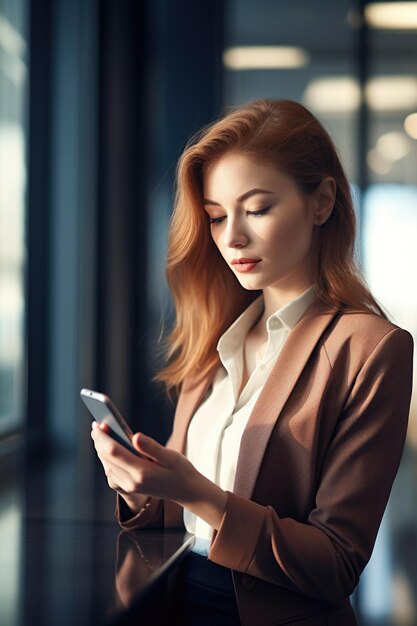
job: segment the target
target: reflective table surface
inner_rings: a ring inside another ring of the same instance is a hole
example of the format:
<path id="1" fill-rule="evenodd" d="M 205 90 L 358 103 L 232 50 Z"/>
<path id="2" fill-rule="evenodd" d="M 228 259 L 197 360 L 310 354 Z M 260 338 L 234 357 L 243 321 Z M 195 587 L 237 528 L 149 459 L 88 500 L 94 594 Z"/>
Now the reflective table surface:
<path id="1" fill-rule="evenodd" d="M 4 473 L 0 489 L 0 626 L 86 626 L 140 624 L 141 618 L 152 624 L 165 623 L 163 615 L 170 605 L 166 602 L 167 582 L 194 543 L 194 536 L 181 529 L 145 529 L 134 531 L 122 531 L 114 516 L 115 493 L 105 485 L 101 475 L 86 489 L 86 474 L 80 482 L 73 475 L 74 462 L 70 458 L 68 463 L 62 461 L 46 464 L 36 472 L 26 465 L 15 467 Z M 94 505 L 94 500 L 99 501 L 108 519 L 100 519 L 100 508 Z"/>
<path id="2" fill-rule="evenodd" d="M 120 531 L 116 523 L 108 522 L 26 519 L 20 538 L 21 558 L 26 563 L 20 579 L 14 589 L 14 598 L 9 597 L 0 607 L 0 625 L 5 626 L 48 625 L 86 625 L 123 623 L 123 619 L 134 610 L 140 618 L 141 604 L 145 605 L 147 595 L 155 584 L 177 564 L 191 547 L 194 540 L 193 536 L 179 530 L 162 530 Z M 0 568 L 3 579 L 16 575 L 16 564 L 11 553 L 4 550 L 0 555 Z"/>

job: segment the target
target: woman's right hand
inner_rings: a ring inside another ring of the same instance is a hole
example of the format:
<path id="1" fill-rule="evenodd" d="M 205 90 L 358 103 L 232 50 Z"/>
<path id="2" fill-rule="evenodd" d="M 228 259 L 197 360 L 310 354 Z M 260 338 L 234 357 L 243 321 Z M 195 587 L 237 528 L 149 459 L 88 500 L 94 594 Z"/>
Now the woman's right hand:
<path id="1" fill-rule="evenodd" d="M 124 500 L 133 514 L 137 513 L 149 499 L 149 495 L 133 492 L 127 492 L 119 485 L 123 482 L 126 485 L 126 472 L 116 462 L 117 457 L 133 454 L 125 448 L 109 435 L 108 425 L 93 421 L 92 426 L 92 433 L 94 429 L 94 445 L 98 456 L 103 466 L 104 470 L 109 486 L 118 493 Z M 142 449 L 140 454 L 144 455 Z"/>

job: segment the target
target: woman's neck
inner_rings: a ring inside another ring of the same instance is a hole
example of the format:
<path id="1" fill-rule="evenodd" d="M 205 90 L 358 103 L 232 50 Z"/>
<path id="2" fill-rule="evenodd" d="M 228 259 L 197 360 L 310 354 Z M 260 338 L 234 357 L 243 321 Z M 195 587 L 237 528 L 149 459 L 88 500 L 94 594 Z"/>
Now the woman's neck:
<path id="1" fill-rule="evenodd" d="M 263 290 L 264 310 L 255 327 L 262 329 L 265 336 L 267 337 L 266 322 L 271 315 L 276 311 L 294 300 L 311 286 L 314 283 L 305 281 L 301 281 L 287 289 L 271 286 Z"/>

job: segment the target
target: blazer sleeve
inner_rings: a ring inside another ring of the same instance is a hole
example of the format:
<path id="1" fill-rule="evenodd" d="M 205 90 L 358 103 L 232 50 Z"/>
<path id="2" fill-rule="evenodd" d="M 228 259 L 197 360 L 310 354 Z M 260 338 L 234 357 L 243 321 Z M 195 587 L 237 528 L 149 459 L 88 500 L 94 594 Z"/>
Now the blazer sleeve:
<path id="1" fill-rule="evenodd" d="M 163 527 L 163 510 L 164 502 L 161 498 L 149 497 L 142 508 L 134 515 L 120 494 L 116 492 L 116 499 L 115 516 L 120 526 L 124 530 L 132 530 L 142 528 L 152 528 Z"/>
<path id="2" fill-rule="evenodd" d="M 333 602 L 342 600 L 351 594 L 358 582 L 359 576 L 371 555 L 378 530 L 400 462 L 406 436 L 412 388 L 413 352 L 413 337 L 407 330 L 396 327 L 383 336 L 358 373 L 337 423 L 332 439 L 325 454 L 317 487 L 314 507 L 305 522 L 283 517 L 271 505 L 262 505 L 229 491 L 225 510 L 218 530 L 214 531 L 208 555 L 209 560 L 230 568 L 317 599 Z"/>

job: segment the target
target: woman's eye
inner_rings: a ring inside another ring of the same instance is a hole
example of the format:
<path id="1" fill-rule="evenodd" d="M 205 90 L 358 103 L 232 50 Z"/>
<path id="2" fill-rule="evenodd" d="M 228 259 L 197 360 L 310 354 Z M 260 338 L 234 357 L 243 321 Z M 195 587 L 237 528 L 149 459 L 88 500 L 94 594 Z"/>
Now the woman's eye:
<path id="1" fill-rule="evenodd" d="M 267 208 L 260 209 L 256 211 L 246 211 L 246 214 L 252 216 L 259 217 L 264 215 L 272 208 L 270 207 L 265 207 Z M 227 216 L 222 216 L 218 217 L 210 217 L 209 220 L 209 224 L 218 224 L 222 222 L 225 218 Z"/>
<path id="2" fill-rule="evenodd" d="M 271 207 L 267 207 L 256 211 L 248 211 L 247 214 L 250 215 L 257 217 L 255 216 L 260 216 L 264 215 L 269 211 Z"/>

